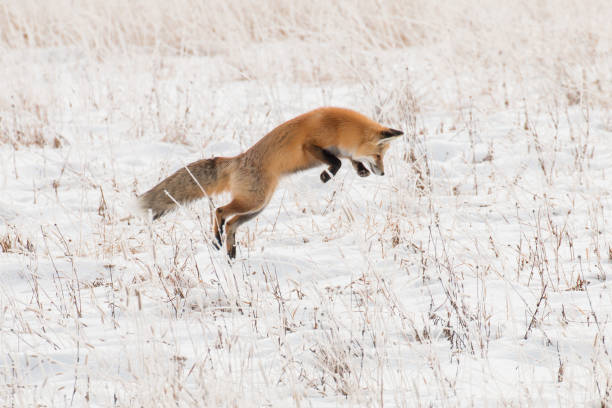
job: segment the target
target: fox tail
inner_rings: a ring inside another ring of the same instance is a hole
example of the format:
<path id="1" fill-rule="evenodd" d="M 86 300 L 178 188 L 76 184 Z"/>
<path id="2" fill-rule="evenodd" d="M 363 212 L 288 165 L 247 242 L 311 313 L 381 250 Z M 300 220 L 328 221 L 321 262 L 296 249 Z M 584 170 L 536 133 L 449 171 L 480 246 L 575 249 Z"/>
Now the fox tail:
<path id="1" fill-rule="evenodd" d="M 236 158 L 225 158 L 218 157 L 209 159 L 203 159 L 192 163 L 180 169 L 143 194 L 138 197 L 138 203 L 140 208 L 145 211 L 151 210 L 154 221 L 176 207 L 177 203 L 182 204 L 199 199 L 206 196 L 226 191 L 229 187 L 229 178 L 233 167 L 236 162 Z"/>

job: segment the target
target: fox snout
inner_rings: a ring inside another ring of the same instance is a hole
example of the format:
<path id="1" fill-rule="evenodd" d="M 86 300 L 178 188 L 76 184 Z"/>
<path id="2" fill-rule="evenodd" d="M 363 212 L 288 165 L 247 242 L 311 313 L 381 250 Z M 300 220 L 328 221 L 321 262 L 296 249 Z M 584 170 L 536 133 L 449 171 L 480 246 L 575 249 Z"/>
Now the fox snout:
<path id="1" fill-rule="evenodd" d="M 383 157 L 366 157 L 363 161 L 367 164 L 370 169 L 370 171 L 376 175 L 381 176 L 385 175 L 384 168 L 384 164 L 382 158 Z"/>
<path id="2" fill-rule="evenodd" d="M 369 166 L 372 172 L 376 175 L 381 176 L 385 176 L 384 167 L 380 167 L 373 163 L 369 163 Z"/>

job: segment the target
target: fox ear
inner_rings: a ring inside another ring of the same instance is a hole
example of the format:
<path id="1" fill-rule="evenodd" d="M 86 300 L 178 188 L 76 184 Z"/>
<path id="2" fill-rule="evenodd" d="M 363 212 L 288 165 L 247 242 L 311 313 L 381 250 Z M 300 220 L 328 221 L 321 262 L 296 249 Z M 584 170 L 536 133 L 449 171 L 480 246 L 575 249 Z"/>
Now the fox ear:
<path id="1" fill-rule="evenodd" d="M 378 142 L 378 144 L 386 143 L 404 134 L 403 133 L 402 131 L 390 128 L 388 128 L 380 132 L 380 138 Z"/>

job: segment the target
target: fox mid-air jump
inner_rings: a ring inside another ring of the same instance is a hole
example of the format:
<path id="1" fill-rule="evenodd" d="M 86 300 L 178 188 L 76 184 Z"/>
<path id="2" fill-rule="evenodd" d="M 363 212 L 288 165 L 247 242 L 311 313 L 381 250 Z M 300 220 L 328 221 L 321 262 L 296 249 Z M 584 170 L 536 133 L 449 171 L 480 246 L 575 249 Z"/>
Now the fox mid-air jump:
<path id="1" fill-rule="evenodd" d="M 340 158 L 349 158 L 359 176 L 366 177 L 372 172 L 377 175 L 384 175 L 383 158 L 391 140 L 400 136 L 404 132 L 383 126 L 356 112 L 348 109 L 328 107 L 314 110 L 287 121 L 274 129 L 246 151 L 234 157 L 216 157 L 196 161 L 179 170 L 139 197 L 139 205 L 146 210 L 151 210 L 154 220 L 176 207 L 176 203 L 183 203 L 227 191 L 232 194 L 232 202 L 215 210 L 213 229 L 218 245 L 222 245 L 221 237 L 225 226 L 227 252 L 230 258 L 236 257 L 235 234 L 239 226 L 257 216 L 268 204 L 281 177 L 324 164 L 329 167 L 320 174 L 321 181 L 326 182 L 341 168 Z M 365 167 L 364 163 L 368 164 L 370 171 Z"/>

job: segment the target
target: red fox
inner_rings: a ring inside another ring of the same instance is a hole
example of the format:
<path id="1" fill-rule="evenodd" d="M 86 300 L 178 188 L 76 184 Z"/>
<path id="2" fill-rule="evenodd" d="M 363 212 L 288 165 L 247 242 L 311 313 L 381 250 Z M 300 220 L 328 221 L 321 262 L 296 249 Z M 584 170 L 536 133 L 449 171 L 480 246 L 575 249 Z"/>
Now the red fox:
<path id="1" fill-rule="evenodd" d="M 375 175 L 384 175 L 383 158 L 391 140 L 400 136 L 404 132 L 383 126 L 354 111 L 342 108 L 326 107 L 303 114 L 284 123 L 274 129 L 246 151 L 234 157 L 215 157 L 194 162 L 182 168 L 139 197 L 139 207 L 152 212 L 153 219 L 157 219 L 175 207 L 176 203 L 183 203 L 227 191 L 231 192 L 232 200 L 229 204 L 216 208 L 213 223 L 213 230 L 219 249 L 222 245 L 221 235 L 225 226 L 227 256 L 234 258 L 236 253 L 235 234 L 239 226 L 257 216 L 268 204 L 281 177 L 293 173 L 325 164 L 329 167 L 321 173 L 320 178 L 325 184 L 341 167 L 340 158 L 349 158 L 359 176 L 366 177 L 371 173 L 362 163 L 366 163 Z"/>

